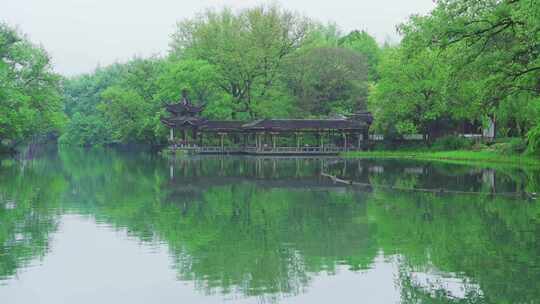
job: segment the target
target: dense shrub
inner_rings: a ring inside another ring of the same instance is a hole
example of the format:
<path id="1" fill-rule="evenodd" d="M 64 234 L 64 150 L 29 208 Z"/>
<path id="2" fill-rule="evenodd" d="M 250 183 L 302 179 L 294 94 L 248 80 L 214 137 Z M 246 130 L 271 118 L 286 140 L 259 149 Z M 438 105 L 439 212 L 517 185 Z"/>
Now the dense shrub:
<path id="1" fill-rule="evenodd" d="M 429 150 L 429 148 L 425 142 L 421 141 L 415 142 L 411 142 L 396 140 L 386 140 L 373 144 L 371 149 L 377 151 L 391 151 L 395 150 L 404 151 L 416 151 Z"/>
<path id="2" fill-rule="evenodd" d="M 538 125 L 530 130 L 527 134 L 528 141 L 528 145 L 527 152 L 532 154 L 539 155 L 540 153 L 540 125 Z"/>
<path id="3" fill-rule="evenodd" d="M 450 150 L 457 150 L 468 149 L 473 146 L 473 142 L 469 139 L 463 137 L 457 136 L 447 136 L 436 139 L 432 146 L 432 149 L 441 151 Z"/>
<path id="4" fill-rule="evenodd" d="M 513 138 L 511 139 L 505 143 L 500 144 L 499 148 L 498 149 L 501 153 L 506 154 L 520 154 L 524 152 L 527 148 L 527 142 L 525 139 L 519 138 Z"/>

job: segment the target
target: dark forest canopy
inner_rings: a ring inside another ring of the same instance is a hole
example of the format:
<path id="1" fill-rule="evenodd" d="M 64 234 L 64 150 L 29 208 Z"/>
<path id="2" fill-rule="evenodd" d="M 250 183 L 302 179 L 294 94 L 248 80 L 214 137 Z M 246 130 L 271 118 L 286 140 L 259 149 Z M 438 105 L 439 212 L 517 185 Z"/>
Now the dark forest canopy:
<path id="1" fill-rule="evenodd" d="M 51 70 L 49 57 L 42 48 L 31 44 L 20 33 L 6 25 L 1 26 L 0 65 L 0 108 L 5 115 L 0 116 L 0 138 L 3 144 L 13 144 L 39 135 L 63 132 L 61 143 L 72 145 L 99 145 L 115 143 L 160 144 L 165 142 L 166 133 L 159 121 L 165 103 L 178 101 L 182 89 L 186 89 L 195 103 L 206 103 L 205 116 L 212 119 L 307 118 L 350 113 L 367 107 L 376 116 L 372 132 L 393 136 L 422 133 L 438 136 L 456 133 L 464 122 L 487 126 L 489 121 L 495 121 L 498 136 L 520 137 L 528 140 L 530 152 L 540 148 L 540 58 L 540 3 L 536 0 L 487 0 L 483 1 L 441 0 L 429 15 L 412 17 L 397 28 L 403 40 L 397 45 L 380 45 L 366 31 L 354 31 L 343 35 L 335 25 L 326 25 L 275 5 L 264 5 L 237 11 L 228 9 L 203 11 L 195 17 L 179 21 L 171 38 L 169 52 L 163 57 L 135 58 L 127 62 L 97 69 L 92 73 L 60 80 Z M 69 121 L 63 130 L 64 114 L 60 110 L 62 102 Z"/>

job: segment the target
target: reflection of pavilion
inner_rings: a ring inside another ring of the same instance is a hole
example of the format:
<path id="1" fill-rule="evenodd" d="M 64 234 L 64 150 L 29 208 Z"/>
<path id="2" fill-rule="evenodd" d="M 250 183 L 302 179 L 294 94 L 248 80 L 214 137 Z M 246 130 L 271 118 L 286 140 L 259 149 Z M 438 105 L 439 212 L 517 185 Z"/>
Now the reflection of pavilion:
<path id="1" fill-rule="evenodd" d="M 209 186 L 218 186 L 243 183 L 253 183 L 263 188 L 314 189 L 326 189 L 344 188 L 344 186 L 333 182 L 321 175 L 325 167 L 332 163 L 332 159 L 322 158 L 268 158 L 258 157 L 249 159 L 241 158 L 232 158 L 215 157 L 202 160 L 186 159 L 178 161 L 170 165 L 170 184 L 185 189 L 205 188 Z"/>
<path id="2" fill-rule="evenodd" d="M 262 119 L 250 122 L 238 121 L 209 120 L 199 116 L 205 107 L 191 104 L 185 93 L 180 103 L 165 106 L 171 117 L 161 119 L 162 123 L 170 129 L 170 140 L 173 148 L 203 154 L 221 154 L 236 153 L 262 155 L 306 155 L 337 154 L 342 151 L 363 149 L 367 146 L 368 132 L 373 117 L 367 112 L 356 113 L 348 118 L 324 119 Z M 175 138 L 175 130 L 181 133 L 181 139 Z"/>
<path id="3" fill-rule="evenodd" d="M 411 190 L 416 189 L 421 191 L 467 193 L 504 193 L 508 195 L 518 194 L 519 186 L 515 182 L 505 180 L 503 175 L 497 175 L 491 170 L 473 170 L 463 165 L 460 175 L 451 174 L 444 169 L 429 163 L 362 160 L 353 160 L 325 157 L 269 156 L 250 156 L 228 157 L 207 155 L 195 157 L 178 158 L 171 162 L 169 183 L 174 192 L 181 192 L 185 196 L 189 193 L 198 193 L 198 189 L 203 189 L 210 186 L 220 186 L 245 183 L 249 183 L 261 188 L 277 188 L 307 190 L 333 190 L 353 187 L 354 191 L 364 192 L 373 190 L 373 188 L 395 190 Z"/>

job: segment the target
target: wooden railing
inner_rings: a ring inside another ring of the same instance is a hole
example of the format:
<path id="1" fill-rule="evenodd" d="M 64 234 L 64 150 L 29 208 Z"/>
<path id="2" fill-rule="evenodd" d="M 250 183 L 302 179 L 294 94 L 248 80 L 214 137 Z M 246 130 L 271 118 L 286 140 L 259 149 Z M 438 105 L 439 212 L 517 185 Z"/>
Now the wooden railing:
<path id="1" fill-rule="evenodd" d="M 240 147 L 231 147 L 211 146 L 203 146 L 201 147 L 197 147 L 194 151 L 198 153 L 242 153 L 244 150 Z"/>
<path id="2" fill-rule="evenodd" d="M 171 146 L 172 149 L 185 150 L 189 152 L 204 154 L 230 154 L 234 153 L 241 154 L 336 154 L 340 152 L 358 150 L 355 148 L 347 148 L 333 146 L 319 147 L 306 146 L 302 147 L 257 147 L 253 146 L 243 147 L 236 146 L 231 147 L 213 146 L 180 145 L 179 145 Z"/>

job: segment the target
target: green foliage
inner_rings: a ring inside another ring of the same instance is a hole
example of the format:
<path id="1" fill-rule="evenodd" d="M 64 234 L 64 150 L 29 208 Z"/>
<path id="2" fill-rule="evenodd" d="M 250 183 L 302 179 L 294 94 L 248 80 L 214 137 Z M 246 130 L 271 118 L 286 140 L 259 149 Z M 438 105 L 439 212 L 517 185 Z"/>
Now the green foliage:
<path id="1" fill-rule="evenodd" d="M 380 81 L 371 88 L 369 99 L 369 108 L 373 111 L 376 130 L 388 133 L 397 132 L 398 134 L 433 133 L 442 128 L 438 125 L 444 122 L 451 114 L 445 92 L 445 85 L 448 81 L 448 70 L 437 53 L 429 49 L 419 50 L 415 53 L 410 52 L 405 46 L 394 48 L 384 49 L 379 68 Z"/>
<path id="2" fill-rule="evenodd" d="M 98 67 L 92 73 L 63 79 L 62 85 L 63 89 L 65 104 L 65 112 L 71 118 L 76 112 L 86 115 L 90 115 L 98 113 L 96 106 L 102 101 L 101 96 L 102 92 L 112 85 L 117 85 L 122 79 L 122 75 L 126 74 L 126 65 L 117 63 L 106 67 Z"/>
<path id="3" fill-rule="evenodd" d="M 376 64 L 378 49 L 374 39 L 364 32 L 342 37 L 336 25 L 323 25 L 274 5 L 264 5 L 235 12 L 228 9 L 204 11 L 196 17 L 179 22 L 172 37 L 170 54 L 165 58 L 135 58 L 126 63 L 98 69 L 91 74 L 64 80 L 66 112 L 72 118 L 61 143 L 68 145 L 86 145 L 120 143 L 143 143 L 160 144 L 165 142 L 166 132 L 160 121 L 160 116 L 165 114 L 163 108 L 166 103 L 178 102 L 182 90 L 186 90 L 193 103 L 206 105 L 202 115 L 211 119 L 234 119 L 247 120 L 258 118 L 316 117 L 337 114 L 347 114 L 366 107 L 369 69 Z"/>
<path id="4" fill-rule="evenodd" d="M 109 126 L 105 123 L 104 118 L 98 115 L 86 115 L 76 112 L 71 118 L 69 123 L 66 128 L 64 134 L 60 137 L 59 142 L 62 145 L 89 146 L 98 146 L 110 143 L 111 138 Z"/>
<path id="5" fill-rule="evenodd" d="M 152 58 L 145 59 L 135 58 L 125 64 L 116 64 L 106 68 L 99 68 L 93 74 L 81 76 L 65 80 L 65 96 L 67 107 L 67 112 L 72 116 L 61 142 L 64 145 L 86 146 L 116 143 L 144 143 L 157 144 L 164 140 L 165 131 L 158 119 L 162 109 L 162 103 L 159 98 L 165 98 L 170 90 L 171 81 L 163 81 L 162 85 L 159 77 L 166 77 L 164 59 Z"/>
<path id="6" fill-rule="evenodd" d="M 49 55 L 40 47 L 33 44 L 16 30 L 0 22 L 0 145 L 7 145 L 12 147 L 17 144 L 28 139 L 51 134 L 57 134 L 62 130 L 65 120 L 62 108 L 62 100 L 60 95 L 59 76 L 53 72 Z"/>
<path id="7" fill-rule="evenodd" d="M 170 102 L 180 100 L 182 90 L 186 90 L 190 98 L 194 103 L 205 104 L 205 110 L 203 114 L 207 117 L 215 119 L 226 119 L 230 118 L 232 103 L 230 97 L 221 90 L 216 84 L 218 80 L 218 75 L 215 67 L 207 62 L 203 60 L 190 59 L 178 60 L 172 58 L 164 62 L 164 70 L 159 76 L 158 83 L 159 89 L 154 99 L 163 102 Z"/>
<path id="8" fill-rule="evenodd" d="M 352 31 L 347 35 L 339 40 L 339 46 L 347 48 L 353 50 L 364 56 L 367 60 L 369 70 L 368 75 L 370 81 L 377 81 L 379 77 L 377 70 L 382 51 L 374 38 L 365 31 Z"/>
<path id="9" fill-rule="evenodd" d="M 151 103 L 149 103 L 133 89 L 128 89 L 117 86 L 113 86 L 104 91 L 102 95 L 105 102 L 99 105 L 98 108 L 110 123 L 112 132 L 112 141 L 129 143 L 130 142 L 152 142 L 154 136 L 153 132 L 156 126 L 156 118 Z"/>
<path id="10" fill-rule="evenodd" d="M 102 101 L 97 108 L 102 114 L 111 124 L 112 139 L 114 142 L 129 143 L 142 143 L 159 144 L 165 141 L 165 129 L 162 125 L 159 118 L 163 110 L 163 103 L 155 98 L 161 90 L 159 81 L 166 65 L 165 60 L 158 58 L 150 58 L 144 59 L 136 58 L 126 63 L 126 71 L 117 85 L 107 88 L 101 95 Z"/>
<path id="11" fill-rule="evenodd" d="M 315 48 L 299 54 L 291 59 L 287 66 L 285 76 L 291 93 L 296 99 L 302 116 L 311 115 L 328 115 L 333 113 L 350 114 L 358 108 L 365 108 L 367 96 L 367 65 L 364 57 L 350 50 L 341 48 Z"/>
<path id="12" fill-rule="evenodd" d="M 540 156 L 540 124 L 530 130 L 527 134 L 528 142 L 528 147 L 527 152 L 531 154 L 533 154 L 537 156 Z"/>
<path id="13" fill-rule="evenodd" d="M 93 73 L 64 79 L 63 84 L 65 107 L 65 111 L 70 119 L 60 140 L 61 145 L 87 146 L 100 145 L 105 145 L 113 142 L 110 123 L 98 109 L 98 105 L 102 103 L 102 93 L 111 86 L 119 84 L 126 71 L 127 66 L 120 64 L 115 64 L 104 68 L 97 68 Z"/>
<path id="14" fill-rule="evenodd" d="M 432 145 L 432 148 L 437 151 L 444 151 L 459 150 L 468 149 L 472 147 L 473 143 L 471 140 L 460 136 L 447 136 L 440 138 L 436 139 Z"/>
<path id="15" fill-rule="evenodd" d="M 522 138 L 512 138 L 507 142 L 493 145 L 494 148 L 500 152 L 507 155 L 520 154 L 521 154 L 527 150 L 527 140 L 526 140 Z"/>
<path id="16" fill-rule="evenodd" d="M 232 103 L 230 110 L 232 118 L 252 118 L 262 115 L 256 111 L 261 108 L 261 104 L 273 100 L 266 97 L 270 90 L 275 89 L 277 76 L 284 59 L 300 47 L 307 36 L 309 25 L 309 21 L 277 6 L 259 6 L 235 13 L 227 9 L 220 11 L 207 11 L 193 19 L 189 19 L 179 22 L 171 44 L 173 56 L 182 59 L 191 58 L 205 61 L 214 66 L 217 74 L 215 85 L 220 88 L 229 96 Z"/>
<path id="17" fill-rule="evenodd" d="M 455 132 L 462 121 L 484 121 L 489 117 L 496 121 L 499 134 L 506 136 L 523 136 L 538 124 L 540 64 L 538 49 L 540 38 L 537 33 L 540 26 L 540 6 L 537 0 L 511 1 L 489 1 L 439 0 L 435 9 L 427 16 L 412 16 L 409 21 L 399 26 L 399 30 L 403 37 L 401 44 L 393 50 L 385 50 L 378 69 L 380 81 L 371 88 L 370 109 L 375 113 L 376 129 L 380 132 L 390 133 L 435 132 L 434 137 Z"/>

